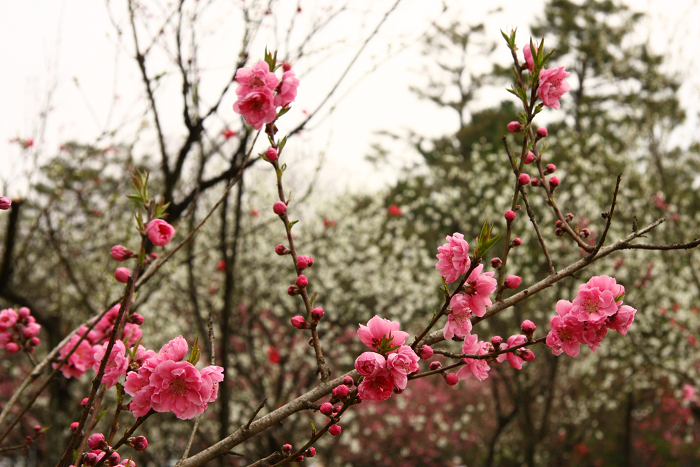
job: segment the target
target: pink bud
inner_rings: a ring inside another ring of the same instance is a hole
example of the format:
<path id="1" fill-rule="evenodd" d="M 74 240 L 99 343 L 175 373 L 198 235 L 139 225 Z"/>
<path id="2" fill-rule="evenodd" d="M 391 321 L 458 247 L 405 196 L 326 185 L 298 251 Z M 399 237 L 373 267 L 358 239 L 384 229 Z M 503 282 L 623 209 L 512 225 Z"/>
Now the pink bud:
<path id="1" fill-rule="evenodd" d="M 288 455 L 289 454 L 291 453 L 292 449 L 293 449 L 291 444 L 284 444 L 282 448 L 282 452 Z"/>
<path id="2" fill-rule="evenodd" d="M 515 239 L 511 241 L 510 246 L 512 247 L 516 247 L 521 245 L 522 244 L 522 240 L 520 238 L 516 237 Z"/>
<path id="3" fill-rule="evenodd" d="M 216 266 L 217 271 L 222 272 L 224 272 L 226 269 L 226 264 L 225 260 L 221 259 L 222 260 L 218 260 Z"/>
<path id="4" fill-rule="evenodd" d="M 567 222 L 571 222 L 574 218 L 574 215 L 572 213 L 567 213 L 565 216 L 565 220 L 566 218 Z"/>
<path id="5" fill-rule="evenodd" d="M 18 315 L 20 319 L 24 319 L 29 317 L 31 313 L 30 309 L 26 307 L 21 307 L 18 311 Z"/>
<path id="6" fill-rule="evenodd" d="M 521 349 L 520 352 L 522 358 L 527 362 L 532 362 L 535 358 L 535 353 L 528 349 Z"/>
<path id="7" fill-rule="evenodd" d="M 496 257 L 491 259 L 491 266 L 495 269 L 496 269 L 500 268 L 502 264 L 502 260 L 500 258 Z"/>
<path id="8" fill-rule="evenodd" d="M 144 436 L 138 436 L 134 438 L 131 444 L 134 448 L 135 450 L 140 451 L 144 451 L 148 446 L 148 442 L 146 437 Z"/>
<path id="9" fill-rule="evenodd" d="M 297 257 L 297 261 L 296 263 L 298 268 L 302 270 L 312 266 L 314 261 L 312 260 L 314 259 L 309 256 L 305 255 L 301 255 Z"/>
<path id="10" fill-rule="evenodd" d="M 340 434 L 342 430 L 342 429 L 339 425 L 335 424 L 329 428 L 329 432 L 332 436 L 336 436 Z"/>
<path id="11" fill-rule="evenodd" d="M 519 183 L 522 185 L 526 185 L 530 183 L 530 179 L 531 180 L 529 175 L 525 173 L 521 173 L 518 178 Z"/>
<path id="12" fill-rule="evenodd" d="M 534 154 L 532 151 L 528 151 L 528 153 L 525 158 L 523 162 L 525 163 L 523 164 L 529 164 L 533 162 L 535 158 Z"/>
<path id="13" fill-rule="evenodd" d="M 131 258 L 135 255 L 135 253 L 121 245 L 114 245 L 111 250 L 111 254 L 114 259 L 121 262 Z"/>
<path id="14" fill-rule="evenodd" d="M 547 137 L 548 135 L 548 131 L 546 127 L 541 127 L 537 129 L 537 136 L 541 138 Z"/>
<path id="15" fill-rule="evenodd" d="M 11 199 L 10 199 L 6 197 L 0 197 L 0 210 L 8 210 L 11 206 L 12 202 Z"/>
<path id="16" fill-rule="evenodd" d="M 560 182 L 558 178 L 559 177 L 553 176 L 549 179 L 549 183 L 552 190 L 553 190 L 558 186 Z"/>
<path id="17" fill-rule="evenodd" d="M 493 336 L 491 340 L 491 344 L 495 347 L 498 348 L 502 342 L 502 338 L 499 336 Z"/>
<path id="18" fill-rule="evenodd" d="M 441 362 L 437 361 L 434 361 L 430 363 L 429 368 L 432 372 L 441 368 Z"/>
<path id="19" fill-rule="evenodd" d="M 88 398 L 84 398 L 83 400 L 82 398 L 80 405 L 83 406 L 87 405 L 88 401 Z"/>
<path id="20" fill-rule="evenodd" d="M 300 293 L 300 291 L 295 284 L 291 286 L 290 285 L 287 291 L 288 295 L 293 296 L 299 295 Z"/>
<path id="21" fill-rule="evenodd" d="M 292 67 L 290 63 L 285 61 L 282 62 L 282 67 L 284 72 L 290 71 Z M 298 12 L 301 12 L 301 7 L 298 7 Z M 310 455 L 309 457 L 311 457 Z"/>
<path id="22" fill-rule="evenodd" d="M 278 153 L 276 149 L 272 147 L 265 152 L 265 155 L 270 162 L 272 162 L 276 161 L 278 157 Z"/>
<path id="23" fill-rule="evenodd" d="M 530 184 L 534 187 L 538 187 L 540 184 L 540 180 L 537 178 L 532 178 Z"/>
<path id="24" fill-rule="evenodd" d="M 83 459 L 83 465 L 90 467 L 94 466 L 98 461 L 98 457 L 96 453 L 90 452 L 86 454 L 85 455 Z"/>
<path id="25" fill-rule="evenodd" d="M 556 170 L 556 165 L 554 164 L 548 164 L 545 169 L 544 171 L 545 175 L 548 175 L 555 172 Z"/>
<path id="26" fill-rule="evenodd" d="M 276 254 L 281 255 L 279 256 L 286 254 L 288 251 L 286 247 L 280 244 L 278 244 L 275 248 L 275 250 Z"/>
<path id="27" fill-rule="evenodd" d="M 345 376 L 343 379 L 343 384 L 349 388 L 352 388 L 354 384 L 354 381 L 352 377 L 350 376 Z"/>
<path id="28" fill-rule="evenodd" d="M 333 408 L 332 404 L 328 402 L 322 404 L 320 408 L 320 412 L 324 415 L 329 416 L 332 414 Z"/>
<path id="29" fill-rule="evenodd" d="M 37 432 L 41 431 L 42 427 L 41 425 L 35 425 L 34 428 L 35 431 Z"/>
<path id="30" fill-rule="evenodd" d="M 561 220 L 557 220 L 555 223 L 555 227 L 558 228 L 563 228 L 564 224 Z"/>
<path id="31" fill-rule="evenodd" d="M 108 464 L 111 466 L 116 466 L 120 461 L 120 457 L 119 453 L 115 452 L 111 453 L 108 460 Z"/>
<path id="32" fill-rule="evenodd" d="M 457 384 L 458 382 L 458 378 L 456 374 L 452 373 L 451 373 L 446 376 L 446 381 L 448 385 L 453 386 Z"/>
<path id="33" fill-rule="evenodd" d="M 511 275 L 506 277 L 505 284 L 507 288 L 514 289 L 519 287 L 521 283 L 521 279 L 519 276 L 515 275 Z"/>
<path id="34" fill-rule="evenodd" d="M 348 396 L 349 392 L 349 387 L 344 384 L 342 384 L 333 389 L 333 395 L 341 399 L 345 398 Z"/>
<path id="35" fill-rule="evenodd" d="M 513 221 L 516 216 L 515 212 L 511 210 L 509 210 L 505 212 L 504 216 L 509 223 Z"/>
<path id="36" fill-rule="evenodd" d="M 137 325 L 138 326 L 142 325 L 144 321 L 144 317 L 141 315 L 137 313 L 133 313 L 129 318 L 130 322 Z"/>
<path id="37" fill-rule="evenodd" d="M 316 450 L 314 447 L 310 447 L 305 453 L 306 457 L 310 458 L 315 456 L 316 454 Z"/>
<path id="38" fill-rule="evenodd" d="M 302 274 L 298 276 L 296 280 L 296 285 L 301 289 L 307 286 L 308 284 L 308 280 L 306 276 Z"/>
<path id="39" fill-rule="evenodd" d="M 588 229 L 582 229 L 580 232 L 581 237 L 586 238 L 588 238 L 590 235 L 590 230 Z"/>
<path id="40" fill-rule="evenodd" d="M 305 458 L 304 454 L 300 454 L 294 458 L 294 462 L 296 463 L 300 463 L 304 461 L 305 459 Z"/>
<path id="41" fill-rule="evenodd" d="M 79 426 L 79 422 L 72 422 L 70 425 L 70 430 L 74 432 L 76 431 Z"/>
<path id="42" fill-rule="evenodd" d="M 536 328 L 535 324 L 531 321 L 530 320 L 526 320 L 522 322 L 521 327 L 522 332 L 527 335 L 532 335 L 534 332 Z"/>
<path id="43" fill-rule="evenodd" d="M 127 282 L 131 274 L 129 269 L 128 268 L 120 267 L 121 268 L 117 268 L 114 274 L 115 279 L 119 282 L 123 283 Z"/>
<path id="44" fill-rule="evenodd" d="M 8 342 L 5 347 L 7 351 L 13 354 L 19 352 L 20 348 L 18 344 L 14 342 Z"/>
<path id="45" fill-rule="evenodd" d="M 420 358 L 425 360 L 429 359 L 433 356 L 434 352 L 432 348 L 431 347 L 427 345 L 423 345 L 423 346 L 419 348 L 418 354 Z"/>
<path id="46" fill-rule="evenodd" d="M 92 449 L 101 449 L 102 447 L 107 445 L 106 442 L 104 435 L 101 433 L 93 433 L 88 440 L 88 446 Z"/>
<path id="47" fill-rule="evenodd" d="M 287 208 L 286 204 L 281 201 L 277 201 L 279 202 L 274 203 L 273 208 L 274 213 L 280 215 L 286 212 Z"/>
<path id="48" fill-rule="evenodd" d="M 554 234 L 558 237 L 560 237 L 564 235 L 564 230 L 560 228 L 556 228 L 554 232 Z"/>
<path id="49" fill-rule="evenodd" d="M 321 307 L 317 307 L 313 309 L 312 310 L 311 315 L 313 320 L 318 321 L 323 317 L 324 311 Z"/>
<path id="50" fill-rule="evenodd" d="M 298 329 L 306 329 L 308 328 L 308 324 L 305 319 L 304 317 L 298 315 L 291 318 L 291 322 L 294 327 Z"/>
<path id="51" fill-rule="evenodd" d="M 517 133 L 523 130 L 523 126 L 520 122 L 516 121 L 512 121 L 506 125 L 508 130 L 509 131 L 513 133 Z"/>

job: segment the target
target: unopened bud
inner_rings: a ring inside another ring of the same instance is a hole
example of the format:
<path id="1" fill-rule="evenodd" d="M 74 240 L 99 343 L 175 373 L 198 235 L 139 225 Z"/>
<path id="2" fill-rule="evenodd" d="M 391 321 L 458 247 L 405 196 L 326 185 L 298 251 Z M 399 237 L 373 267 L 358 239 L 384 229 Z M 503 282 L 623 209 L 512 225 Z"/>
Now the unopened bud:
<path id="1" fill-rule="evenodd" d="M 343 384 L 349 388 L 351 388 L 354 386 L 354 382 L 353 378 L 349 376 L 345 376 L 343 379 Z"/>
<path id="2" fill-rule="evenodd" d="M 297 261 L 296 263 L 298 268 L 302 270 L 312 266 L 314 262 L 312 257 L 305 255 L 301 255 L 297 257 Z"/>
<path id="3" fill-rule="evenodd" d="M 506 125 L 508 130 L 509 131 L 513 133 L 517 133 L 523 130 L 523 126 L 520 122 L 516 121 L 512 121 Z"/>
<path id="4" fill-rule="evenodd" d="M 514 289 L 519 287 L 521 283 L 521 279 L 519 276 L 515 275 L 511 275 L 506 277 L 505 284 L 507 288 Z"/>
<path id="5" fill-rule="evenodd" d="M 79 423 L 77 422 L 72 422 L 70 425 L 70 430 L 74 432 L 78 429 L 79 425 Z"/>
<path id="6" fill-rule="evenodd" d="M 535 358 L 535 353 L 528 349 L 521 349 L 520 352 L 523 359 L 528 362 L 532 362 Z"/>
<path id="7" fill-rule="evenodd" d="M 298 315 L 291 318 L 291 322 L 294 327 L 298 329 L 306 329 L 308 328 L 308 324 L 305 318 L 301 316 Z"/>
<path id="8" fill-rule="evenodd" d="M 588 229 L 582 229 L 580 232 L 580 234 L 582 238 L 586 238 L 590 236 L 590 230 Z"/>
<path id="9" fill-rule="evenodd" d="M 297 287 L 301 289 L 305 288 L 308 284 L 308 280 L 306 276 L 302 274 L 297 277 L 296 282 Z"/>
<path id="10" fill-rule="evenodd" d="M 537 136 L 541 138 L 547 137 L 548 135 L 548 131 L 546 127 L 541 127 L 537 129 Z"/>
<path id="11" fill-rule="evenodd" d="M 342 384 L 334 388 L 332 392 L 334 396 L 338 397 L 339 399 L 343 400 L 348 397 L 349 391 L 349 387 L 344 384 Z"/>
<path id="12" fill-rule="evenodd" d="M 563 228 L 564 224 L 561 220 L 557 220 L 555 223 L 556 228 Z"/>
<path id="13" fill-rule="evenodd" d="M 320 307 L 315 307 L 317 308 L 312 309 L 311 315 L 313 320 L 318 321 L 321 319 L 324 314 L 324 310 Z"/>
<path id="14" fill-rule="evenodd" d="M 341 433 L 342 429 L 339 425 L 335 424 L 329 428 L 329 433 L 333 436 L 337 436 Z"/>
<path id="15" fill-rule="evenodd" d="M 272 162 L 276 161 L 278 157 L 278 153 L 276 149 L 271 147 L 272 148 L 267 149 L 265 153 L 266 158 L 271 162 Z"/>
<path id="16" fill-rule="evenodd" d="M 292 449 L 292 445 L 290 444 L 284 444 L 282 448 L 282 452 L 288 455 L 291 453 Z"/>
<path id="17" fill-rule="evenodd" d="M 526 155 L 524 161 L 523 159 L 524 164 L 529 164 L 533 162 L 535 158 L 534 154 L 532 151 L 528 151 L 528 154 Z"/>
<path id="18" fill-rule="evenodd" d="M 441 362 L 437 361 L 434 361 L 430 363 L 429 368 L 432 372 L 433 371 L 440 369 L 442 367 Z"/>
<path id="19" fill-rule="evenodd" d="M 288 295 L 293 296 L 299 295 L 300 293 L 300 291 L 297 286 L 293 285 L 291 286 L 289 286 L 287 291 Z"/>
<path id="20" fill-rule="evenodd" d="M 521 329 L 525 335 L 529 338 L 531 338 L 531 337 L 534 332 L 536 328 L 535 324 L 532 321 L 528 320 L 524 320 L 521 325 Z"/>
<path id="21" fill-rule="evenodd" d="M 516 247 L 521 245 L 522 244 L 522 240 L 521 239 L 516 237 L 516 238 L 511 241 L 510 246 L 512 247 Z"/>
<path id="22" fill-rule="evenodd" d="M 97 454 L 90 452 L 86 454 L 85 455 L 83 459 L 83 465 L 90 467 L 94 466 L 97 462 L 98 458 Z"/>
<path id="23" fill-rule="evenodd" d="M 559 177 L 553 176 L 549 179 L 549 183 L 552 190 L 553 190 L 558 186 L 560 182 L 558 178 Z"/>
<path id="24" fill-rule="evenodd" d="M 491 265 L 494 269 L 498 269 L 500 268 L 502 264 L 502 260 L 500 258 L 496 257 L 491 259 Z"/>
<path id="25" fill-rule="evenodd" d="M 499 336 L 493 336 L 491 340 L 491 344 L 493 345 L 494 349 L 494 351 L 498 351 L 502 342 L 502 338 Z"/>
<path id="26" fill-rule="evenodd" d="M 567 213 L 565 216 L 565 218 L 567 222 L 571 222 L 574 218 L 574 215 L 571 213 Z"/>
<path id="27" fill-rule="evenodd" d="M 453 386 L 457 384 L 459 380 L 458 379 L 457 375 L 453 373 L 449 373 L 451 374 L 447 374 L 445 378 L 447 384 L 451 386 Z"/>
<path id="28" fill-rule="evenodd" d="M 306 457 L 310 458 L 315 456 L 316 454 L 316 449 L 313 447 L 309 447 L 305 452 Z"/>
<path id="29" fill-rule="evenodd" d="M 129 320 L 130 322 L 139 326 L 143 324 L 144 320 L 143 316 L 137 313 L 134 313 L 130 316 Z"/>
<path id="30" fill-rule="evenodd" d="M 545 169 L 544 171 L 545 175 L 548 175 L 555 172 L 556 170 L 556 165 L 554 164 L 548 164 Z"/>
<path id="31" fill-rule="evenodd" d="M 505 212 L 504 216 L 506 219 L 508 223 L 512 222 L 516 216 L 515 212 L 511 210 L 509 210 Z"/>
<path id="32" fill-rule="evenodd" d="M 426 345 L 421 346 L 418 351 L 418 356 L 422 359 L 426 360 L 432 357 L 434 353 L 433 349 L 430 346 Z"/>
<path id="33" fill-rule="evenodd" d="M 521 185 L 525 185 L 529 184 L 531 180 L 529 175 L 525 173 L 521 173 L 518 178 L 518 180 Z"/>
<path id="34" fill-rule="evenodd" d="M 114 452 L 109 456 L 108 463 L 110 466 L 114 466 L 118 465 L 121 459 L 119 453 L 115 452 Z"/>
<path id="35" fill-rule="evenodd" d="M 279 244 L 275 247 L 275 251 L 277 255 L 284 255 L 289 253 L 289 250 L 283 245 Z"/>
<path id="36" fill-rule="evenodd" d="M 532 185 L 530 186 L 536 187 L 540 186 L 540 180 L 537 178 L 532 178 L 530 184 Z"/>
<path id="37" fill-rule="evenodd" d="M 287 206 L 284 202 L 280 201 L 273 203 L 273 212 L 278 215 L 281 215 L 286 212 L 287 208 Z"/>
<path id="38" fill-rule="evenodd" d="M 304 454 L 300 454 L 294 458 L 294 462 L 296 463 L 300 463 L 304 461 L 305 459 L 305 458 Z"/>
<path id="39" fill-rule="evenodd" d="M 561 228 L 556 228 L 554 232 L 554 234 L 558 237 L 562 237 L 564 234 L 564 230 Z"/>
<path id="40" fill-rule="evenodd" d="M 320 411 L 322 414 L 330 417 L 331 416 L 333 411 L 333 407 L 331 403 L 328 402 L 321 404 Z"/>

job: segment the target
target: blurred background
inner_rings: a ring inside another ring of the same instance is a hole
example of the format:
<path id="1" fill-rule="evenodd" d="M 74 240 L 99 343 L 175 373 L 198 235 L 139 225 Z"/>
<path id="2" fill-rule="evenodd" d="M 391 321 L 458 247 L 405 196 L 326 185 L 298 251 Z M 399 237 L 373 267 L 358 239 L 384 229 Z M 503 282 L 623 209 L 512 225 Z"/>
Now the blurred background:
<path id="1" fill-rule="evenodd" d="M 697 44 L 700 7 L 695 1 L 661 2 L 564 1 L 496 2 L 486 7 L 458 1 L 150 1 L 13 2 L 0 19 L 3 101 L 0 123 L 0 195 L 14 198 L 13 210 L 0 217 L 1 246 L 0 301 L 1 308 L 27 306 L 43 327 L 38 357 L 57 344 L 66 333 L 119 297 L 122 287 L 113 280 L 112 244 L 137 248 L 129 171 L 150 170 L 151 192 L 171 203 L 168 218 L 182 240 L 221 196 L 255 137 L 231 109 L 236 97 L 231 80 L 237 68 L 262 60 L 265 46 L 291 63 L 301 82 L 298 99 L 279 124 L 279 133 L 291 135 L 283 154 L 299 252 L 315 257 L 308 279 L 326 313 L 320 331 L 335 376 L 349 370 L 362 349 L 355 330 L 375 314 L 400 321 L 403 329 L 418 334 L 440 303 L 439 276 L 434 269 L 436 249 L 452 232 L 462 232 L 471 244 L 487 219 L 501 231 L 513 184 L 501 138 L 519 110 L 509 93 L 512 59 L 499 30 L 517 29 L 520 48 L 533 36 L 556 50 L 548 66 L 567 66 L 571 88 L 558 112 L 547 108 L 535 121 L 550 130 L 543 160 L 557 165 L 559 207 L 598 238 L 619 172 L 624 175 L 610 241 L 665 216 L 668 220 L 648 236 L 649 243 L 678 243 L 697 238 L 700 213 L 700 149 L 697 138 L 700 86 Z M 440 378 L 413 380 L 406 391 L 383 403 L 365 402 L 343 417 L 343 435 L 318 443 L 318 455 L 305 463 L 320 466 L 695 466 L 700 462 L 698 380 L 700 271 L 697 252 L 665 253 L 634 250 L 613 256 L 474 327 L 481 339 L 516 334 L 523 319 L 532 319 L 545 336 L 557 299 L 573 299 L 579 285 L 594 275 L 610 274 L 627 288 L 625 302 L 640 310 L 628 336 L 608 335 L 596 355 L 586 349 L 575 359 L 535 346 L 536 360 L 520 371 L 494 365 L 487 381 L 466 380 L 451 388 Z M 303 335 L 293 330 L 288 319 L 302 311 L 299 301 L 285 295 L 296 274 L 272 249 L 285 241 L 284 231 L 270 208 L 275 198 L 275 175 L 267 163 L 254 162 L 201 232 L 136 296 L 136 311 L 145 316 L 143 345 L 156 349 L 180 333 L 191 343 L 205 335 L 210 314 L 215 324 L 217 363 L 227 370 L 217 401 L 206 411 L 192 450 L 197 452 L 244 424 L 266 397 L 265 414 L 316 384 L 315 361 Z M 91 378 L 65 380 L 60 374 L 4 444 L 20 443 L 36 423 L 52 427 L 29 451 L 0 459 L 6 465 L 55 465 L 53 446 L 66 444 Z M 143 428 L 151 447 L 133 457 L 139 465 L 175 465 L 193 424 L 158 413 Z M 288 443 L 301 446 L 309 435 L 309 419 L 320 415 L 303 412 L 237 448 L 218 465 L 247 465 Z M 522 275 L 524 287 L 545 277 L 549 270 L 529 225 L 522 221 L 513 231 L 524 243 L 510 257 L 508 273 Z M 530 197 L 558 270 L 582 257 L 574 243 L 554 235 L 554 217 L 537 192 Z M 9 399 L 16 381 L 30 371 L 23 356 L 5 354 L 0 362 L 0 401 Z M 446 342 L 439 347 L 459 352 L 459 343 Z M 259 140 L 252 155 L 267 149 Z M 488 255 L 503 252 L 502 241 Z M 513 148 L 521 141 L 509 133 Z"/>

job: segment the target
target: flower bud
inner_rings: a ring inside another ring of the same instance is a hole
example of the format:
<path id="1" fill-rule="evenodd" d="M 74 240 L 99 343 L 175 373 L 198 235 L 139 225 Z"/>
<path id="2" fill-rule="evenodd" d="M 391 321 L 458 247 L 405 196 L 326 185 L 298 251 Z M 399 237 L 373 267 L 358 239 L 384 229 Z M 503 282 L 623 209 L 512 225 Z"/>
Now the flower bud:
<path id="1" fill-rule="evenodd" d="M 138 313 L 134 313 L 130 316 L 129 321 L 132 323 L 138 326 L 142 325 L 144 321 L 144 317 Z"/>
<path id="2" fill-rule="evenodd" d="M 98 457 L 96 453 L 90 452 L 86 454 L 85 455 L 83 459 L 83 465 L 90 467 L 94 466 L 97 462 L 98 461 Z"/>
<path id="3" fill-rule="evenodd" d="M 557 220 L 555 223 L 556 228 L 563 228 L 564 224 L 561 220 Z"/>
<path id="4" fill-rule="evenodd" d="M 552 190 L 553 190 L 558 186 L 560 182 L 558 178 L 559 177 L 553 176 L 549 179 L 549 183 Z"/>
<path id="5" fill-rule="evenodd" d="M 508 223 L 512 222 L 516 216 L 515 212 L 511 210 L 509 210 L 505 212 L 504 216 L 506 219 Z"/>
<path id="6" fill-rule="evenodd" d="M 521 325 L 521 329 L 526 336 L 531 337 L 534 332 L 536 328 L 535 324 L 532 321 L 528 320 L 524 320 Z"/>
<path id="7" fill-rule="evenodd" d="M 88 446 L 92 449 L 101 449 L 107 445 L 104 435 L 101 433 L 93 433 L 88 440 Z"/>
<path id="8" fill-rule="evenodd" d="M 565 218 L 567 222 L 571 222 L 574 218 L 574 215 L 571 213 L 567 213 L 565 216 Z"/>
<path id="9" fill-rule="evenodd" d="M 494 349 L 494 351 L 498 351 L 502 342 L 502 338 L 499 336 L 493 336 L 491 340 L 491 344 L 493 345 Z"/>
<path id="10" fill-rule="evenodd" d="M 314 259 L 309 256 L 305 255 L 299 255 L 296 262 L 298 268 L 302 270 L 312 266 L 314 261 L 312 260 Z"/>
<path id="11" fill-rule="evenodd" d="M 506 277 L 505 284 L 507 288 L 514 289 L 519 287 L 521 283 L 521 279 L 519 276 L 515 275 L 511 275 Z"/>
<path id="12" fill-rule="evenodd" d="M 288 455 L 291 453 L 292 449 L 293 449 L 291 444 L 284 444 L 282 448 L 282 452 Z"/>
<path id="13" fill-rule="evenodd" d="M 273 203 L 273 210 L 275 214 L 280 215 L 281 215 L 286 212 L 287 208 L 287 206 L 284 202 L 280 201 Z"/>
<path id="14" fill-rule="evenodd" d="M 300 293 L 299 289 L 294 285 L 293 285 L 289 287 L 287 291 L 288 295 L 293 296 L 299 295 Z"/>
<path id="15" fill-rule="evenodd" d="M 491 259 L 491 265 L 494 269 L 498 269 L 500 268 L 502 264 L 502 260 L 500 258 L 496 257 Z"/>
<path id="16" fill-rule="evenodd" d="M 78 429 L 79 425 L 79 422 L 72 422 L 70 425 L 70 430 L 74 432 Z"/>
<path id="17" fill-rule="evenodd" d="M 283 61 L 282 64 L 283 71 L 286 72 L 291 70 L 292 66 L 289 62 L 285 61 Z M 297 11 L 300 12 L 301 12 L 301 7 L 298 7 Z M 312 456 L 307 456 L 310 457 Z"/>
<path id="18" fill-rule="evenodd" d="M 81 400 L 80 405 L 84 407 L 88 402 L 88 398 L 85 398 Z"/>
<path id="19" fill-rule="evenodd" d="M 529 164 L 533 162 L 535 158 L 534 154 L 532 151 L 528 151 L 528 153 L 525 158 L 523 162 L 525 163 L 523 164 Z"/>
<path id="20" fill-rule="evenodd" d="M 131 445 L 135 450 L 140 451 L 144 451 L 148 446 L 148 442 L 146 437 L 144 436 L 136 436 L 138 437 L 131 438 Z"/>
<path id="21" fill-rule="evenodd" d="M 109 456 L 108 463 L 111 466 L 115 466 L 121 461 L 119 453 L 115 452 L 114 452 Z"/>
<path id="22" fill-rule="evenodd" d="M 418 356 L 422 359 L 426 360 L 432 357 L 434 353 L 433 349 L 429 346 L 428 345 L 424 345 L 418 349 Z"/>
<path id="23" fill-rule="evenodd" d="M 521 173 L 518 178 L 518 180 L 521 185 L 525 185 L 529 184 L 531 180 L 529 175 L 525 173 Z"/>
<path id="24" fill-rule="evenodd" d="M 13 354 L 19 352 L 20 348 L 18 344 L 14 342 L 8 342 L 10 343 L 6 344 L 5 349 L 9 352 Z"/>
<path id="25" fill-rule="evenodd" d="M 41 431 L 42 427 L 41 425 L 35 425 L 34 427 L 34 431 L 37 432 Z"/>
<path id="26" fill-rule="evenodd" d="M 333 407 L 331 403 L 328 402 L 321 404 L 320 411 L 322 414 L 330 417 L 332 415 Z"/>
<path id="27" fill-rule="evenodd" d="M 302 289 L 308 285 L 308 280 L 306 276 L 302 274 L 297 277 L 296 282 L 297 288 L 298 286 L 301 290 Z"/>
<path id="28" fill-rule="evenodd" d="M 540 186 L 540 180 L 537 178 L 532 178 L 530 184 L 532 185 L 530 186 L 536 187 Z"/>
<path id="29" fill-rule="evenodd" d="M 522 240 L 518 237 L 515 238 L 515 239 L 511 241 L 510 246 L 512 247 L 516 247 L 521 245 L 522 244 Z"/>
<path id="30" fill-rule="evenodd" d="M 11 206 L 12 202 L 10 198 L 4 197 L 0 197 L 0 210 L 8 210 Z"/>
<path id="31" fill-rule="evenodd" d="M 34 347 L 35 347 L 40 344 L 40 339 L 37 337 L 32 337 L 30 341 L 30 345 Z"/>
<path id="32" fill-rule="evenodd" d="M 225 260 L 222 259 L 217 261 L 216 266 L 217 271 L 222 272 L 224 272 L 226 269 L 226 264 Z"/>
<path id="33" fill-rule="evenodd" d="M 516 121 L 512 121 L 506 125 L 508 130 L 509 131 L 513 133 L 517 133 L 523 130 L 523 126 L 520 122 Z"/>
<path id="34" fill-rule="evenodd" d="M 342 406 L 340 405 L 335 405 L 333 408 L 333 414 L 337 414 L 338 413 L 342 410 Z"/>
<path id="35" fill-rule="evenodd" d="M 434 361 L 430 363 L 429 368 L 432 372 L 433 371 L 440 369 L 441 367 L 442 366 L 440 361 Z"/>
<path id="36" fill-rule="evenodd" d="M 562 237 L 564 234 L 564 230 L 561 228 L 556 228 L 554 232 L 554 234 L 558 237 Z"/>
<path id="37" fill-rule="evenodd" d="M 115 279 L 119 282 L 123 283 L 127 282 L 131 274 L 129 269 L 128 268 L 120 267 L 121 268 L 117 268 L 114 274 Z"/>
<path id="38" fill-rule="evenodd" d="M 447 384 L 451 386 L 453 386 L 457 384 L 458 382 L 458 378 L 456 374 L 452 373 L 451 373 L 447 375 L 446 375 L 445 379 Z"/>
<path id="39" fill-rule="evenodd" d="M 348 398 L 347 397 L 349 393 L 349 387 L 344 384 L 342 384 L 333 389 L 333 395 L 337 397 L 342 400 L 346 398 Z"/>
<path id="40" fill-rule="evenodd" d="M 521 355 L 520 356 L 527 362 L 532 362 L 535 358 L 535 353 L 528 349 L 521 349 L 520 351 Z"/>
<path id="41" fill-rule="evenodd" d="M 342 429 L 339 425 L 335 424 L 329 428 L 329 433 L 333 436 L 337 436 L 341 433 Z"/>
<path id="42" fill-rule="evenodd" d="M 314 457 L 316 454 L 316 449 L 313 447 L 309 447 L 305 452 L 305 456 L 309 458 Z"/>
<path id="43" fill-rule="evenodd" d="M 294 327 L 298 329 L 306 329 L 308 328 L 308 324 L 304 317 L 298 315 L 291 318 L 291 322 Z"/>
<path id="44" fill-rule="evenodd" d="M 276 161 L 278 157 L 278 153 L 276 149 L 272 147 L 266 150 L 265 154 L 266 158 L 271 162 L 272 162 Z"/>
<path id="45" fill-rule="evenodd" d="M 304 461 L 305 459 L 305 458 L 304 454 L 300 454 L 294 458 L 294 462 L 296 463 L 300 463 Z"/>
<path id="46" fill-rule="evenodd" d="M 320 307 L 315 307 L 317 308 L 312 309 L 311 314 L 313 320 L 318 321 L 321 319 L 324 314 L 324 310 Z"/>
<path id="47" fill-rule="evenodd" d="M 590 230 L 586 228 L 580 231 L 580 234 L 582 238 L 588 238 L 590 235 Z"/>
<path id="48" fill-rule="evenodd" d="M 30 309 L 26 307 L 20 307 L 18 311 L 18 315 L 20 319 L 24 319 L 29 317 L 31 313 Z"/>
<path id="49" fill-rule="evenodd" d="M 275 247 L 275 251 L 277 255 L 284 255 L 290 252 L 289 251 L 284 245 L 283 245 L 279 244 Z"/>
<path id="50" fill-rule="evenodd" d="M 546 176 L 547 175 L 548 175 L 555 172 L 556 170 L 556 165 L 554 164 L 548 164 L 545 168 L 544 172 Z"/>
<path id="51" fill-rule="evenodd" d="M 543 138 L 548 136 L 548 131 L 546 127 L 541 127 L 537 129 L 537 135 L 539 138 Z"/>
<path id="52" fill-rule="evenodd" d="M 343 384 L 349 388 L 352 388 L 354 385 L 354 381 L 352 377 L 350 376 L 345 376 L 343 379 Z"/>
<path id="53" fill-rule="evenodd" d="M 111 250 L 111 254 L 114 259 L 121 262 L 131 258 L 135 256 L 135 253 L 121 245 L 114 245 Z"/>

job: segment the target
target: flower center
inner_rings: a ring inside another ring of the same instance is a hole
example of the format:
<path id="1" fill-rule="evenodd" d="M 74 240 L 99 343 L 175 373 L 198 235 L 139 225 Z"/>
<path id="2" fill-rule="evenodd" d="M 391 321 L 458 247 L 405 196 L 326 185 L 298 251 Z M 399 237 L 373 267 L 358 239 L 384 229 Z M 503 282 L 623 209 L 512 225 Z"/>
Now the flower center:
<path id="1" fill-rule="evenodd" d="M 169 386 L 172 395 L 179 397 L 184 395 L 187 390 L 187 382 L 182 379 L 183 378 L 178 377 L 171 382 Z"/>

